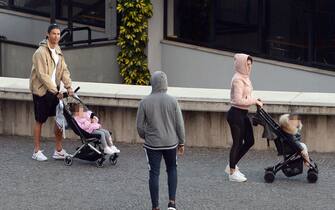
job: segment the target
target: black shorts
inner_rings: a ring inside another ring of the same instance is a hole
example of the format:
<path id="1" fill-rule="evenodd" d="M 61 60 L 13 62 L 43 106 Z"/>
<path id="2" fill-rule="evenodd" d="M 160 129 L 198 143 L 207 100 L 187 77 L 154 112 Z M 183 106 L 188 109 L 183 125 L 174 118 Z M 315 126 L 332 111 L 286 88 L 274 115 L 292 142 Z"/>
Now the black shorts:
<path id="1" fill-rule="evenodd" d="M 58 105 L 59 101 L 59 100 L 56 95 L 55 95 L 50 92 L 48 90 L 44 96 L 40 96 L 33 94 L 34 110 L 35 115 L 35 119 L 37 122 L 44 123 L 49 118 L 47 117 L 52 117 L 56 115 L 56 106 Z"/>

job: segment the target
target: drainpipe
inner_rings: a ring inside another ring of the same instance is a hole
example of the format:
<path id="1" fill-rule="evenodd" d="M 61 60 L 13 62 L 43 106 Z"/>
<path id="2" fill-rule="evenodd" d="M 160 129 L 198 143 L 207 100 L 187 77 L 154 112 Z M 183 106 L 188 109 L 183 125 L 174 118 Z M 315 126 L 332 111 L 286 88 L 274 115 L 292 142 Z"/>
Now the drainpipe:
<path id="1" fill-rule="evenodd" d="M 50 0 L 50 22 L 51 24 L 56 22 L 56 3 L 55 1 L 57 0 Z"/>
<path id="2" fill-rule="evenodd" d="M 3 76 L 2 71 L 2 64 L 3 66 L 2 62 L 3 64 L 2 59 L 3 61 L 2 56 L 2 43 L 0 40 L 0 76 L 1 78 Z"/>

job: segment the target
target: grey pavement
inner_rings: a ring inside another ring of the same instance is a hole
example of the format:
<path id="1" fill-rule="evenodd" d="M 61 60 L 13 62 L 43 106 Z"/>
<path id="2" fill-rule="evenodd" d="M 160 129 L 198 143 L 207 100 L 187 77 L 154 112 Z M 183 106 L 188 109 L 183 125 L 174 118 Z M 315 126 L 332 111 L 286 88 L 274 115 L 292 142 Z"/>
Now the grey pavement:
<path id="1" fill-rule="evenodd" d="M 2 162 L 0 166 L 0 209 L 49 209 L 126 209 L 147 210 L 151 209 L 148 187 L 148 173 L 146 160 L 141 144 L 117 144 L 121 151 L 121 155 L 116 166 L 107 165 L 103 168 L 97 168 L 94 163 L 81 161 L 76 158 L 72 166 L 65 166 L 62 161 L 49 160 L 45 162 L 38 162 L 31 159 L 33 146 L 32 137 L 0 136 L 0 158 Z M 229 150 L 223 149 L 189 148 L 187 146 L 185 156 L 178 159 L 178 177 L 177 206 L 179 210 L 216 209 L 334 209 L 335 192 L 335 167 L 334 154 L 311 153 L 311 157 L 315 159 L 318 164 L 320 170 L 318 183 L 310 184 L 306 181 L 306 173 L 289 179 L 279 172 L 274 183 L 268 184 L 263 182 L 264 167 L 272 165 L 280 159 L 273 150 L 263 151 L 250 151 L 242 160 L 239 165 L 241 171 L 245 173 L 248 179 L 247 183 L 231 183 L 223 172 L 227 162 Z M 168 199 L 167 192 L 165 167 L 162 163 L 160 182 L 160 209 L 166 209 Z M 53 139 L 44 139 L 42 144 L 47 156 L 51 157 L 53 151 L 54 143 Z M 77 140 L 64 140 L 64 148 L 71 152 L 81 143 Z"/>

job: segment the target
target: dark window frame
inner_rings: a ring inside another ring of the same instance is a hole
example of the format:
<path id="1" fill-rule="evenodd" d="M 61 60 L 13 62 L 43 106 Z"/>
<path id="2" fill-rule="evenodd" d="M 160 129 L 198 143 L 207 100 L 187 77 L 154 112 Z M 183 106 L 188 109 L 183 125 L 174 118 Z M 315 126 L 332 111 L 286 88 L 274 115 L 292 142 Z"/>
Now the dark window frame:
<path id="1" fill-rule="evenodd" d="M 15 6 L 14 1 L 15 0 L 9 0 L 7 6 L 4 6 L 0 5 L 0 8 L 3 9 L 19 12 L 44 17 L 50 18 L 51 16 L 51 14 L 43 12 L 40 12 L 32 9 Z M 56 19 L 64 21 L 67 21 L 68 19 L 61 16 L 61 11 L 60 13 L 61 8 L 61 4 L 60 1 L 56 1 L 56 5 L 55 3 L 56 8 L 55 15 L 56 15 Z M 102 27 L 98 24 L 93 24 L 85 22 L 77 21 L 72 21 L 75 23 L 87 25 L 100 28 L 105 28 L 105 26 Z M 50 6 L 51 8 L 51 5 Z"/>

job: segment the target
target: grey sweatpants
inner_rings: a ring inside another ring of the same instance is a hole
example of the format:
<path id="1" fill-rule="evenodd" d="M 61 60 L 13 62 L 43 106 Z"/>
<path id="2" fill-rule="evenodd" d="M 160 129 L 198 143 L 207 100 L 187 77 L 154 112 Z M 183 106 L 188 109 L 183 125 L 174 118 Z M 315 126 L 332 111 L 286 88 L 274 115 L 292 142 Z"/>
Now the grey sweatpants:
<path id="1" fill-rule="evenodd" d="M 92 134 L 97 134 L 101 136 L 100 139 L 101 142 L 104 149 L 107 146 L 111 146 L 113 145 L 111 136 L 108 130 L 101 128 L 99 129 L 97 129 L 92 132 Z"/>

